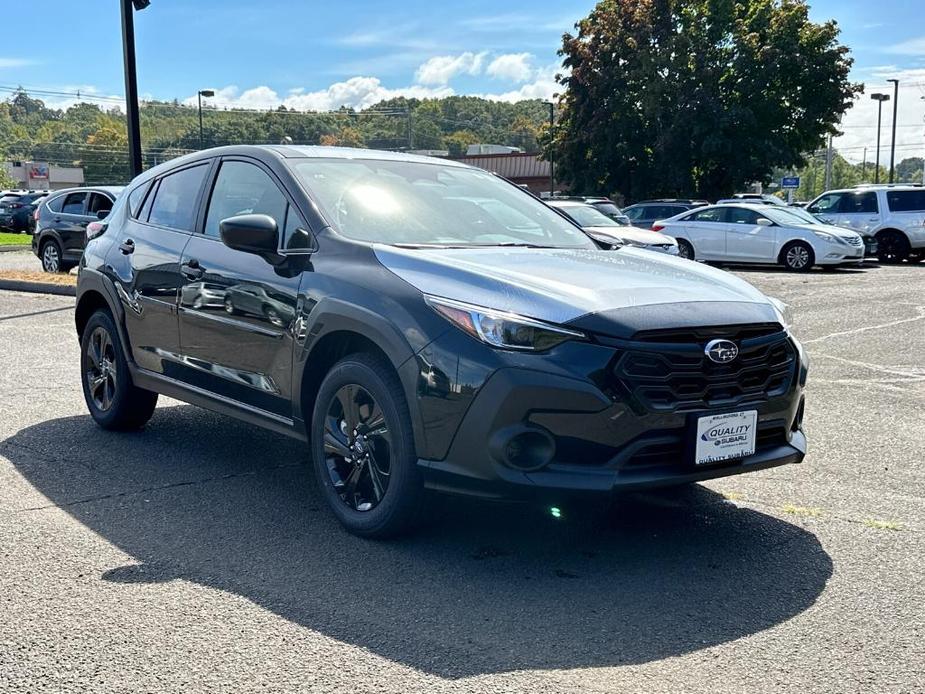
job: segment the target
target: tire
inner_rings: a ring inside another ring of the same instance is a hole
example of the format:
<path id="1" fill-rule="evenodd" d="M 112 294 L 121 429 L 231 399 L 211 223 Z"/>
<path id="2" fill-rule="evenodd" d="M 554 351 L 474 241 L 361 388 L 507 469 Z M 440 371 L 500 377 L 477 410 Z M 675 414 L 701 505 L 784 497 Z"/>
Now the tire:
<path id="1" fill-rule="evenodd" d="M 135 430 L 143 427 L 153 414 L 158 398 L 156 393 L 139 388 L 133 384 L 116 326 L 108 311 L 99 310 L 90 317 L 81 336 L 81 379 L 85 401 L 92 417 L 100 427 L 109 430 Z"/>
<path id="2" fill-rule="evenodd" d="M 40 249 L 40 258 L 43 270 L 48 273 L 62 273 L 64 264 L 62 251 L 59 243 L 51 238 L 42 242 Z"/>
<path id="3" fill-rule="evenodd" d="M 677 241 L 679 248 L 679 257 L 681 257 L 690 260 L 695 260 L 695 252 L 692 244 L 685 239 L 678 238 Z"/>
<path id="4" fill-rule="evenodd" d="M 910 253 L 910 245 L 908 240 L 905 235 L 898 231 L 892 230 L 881 231 L 877 236 L 878 244 L 878 258 L 881 263 L 888 264 L 897 264 L 908 258 Z"/>
<path id="5" fill-rule="evenodd" d="M 410 417 L 402 386 L 390 363 L 378 355 L 361 353 L 348 356 L 333 366 L 324 379 L 318 391 L 312 418 L 310 436 L 313 464 L 319 488 L 334 516 L 351 533 L 363 537 L 381 539 L 395 536 L 410 529 L 420 517 L 424 491 L 422 478 L 418 469 Z"/>
<path id="6" fill-rule="evenodd" d="M 787 269 L 794 272 L 807 272 L 811 269 L 815 262 L 814 252 L 810 245 L 802 241 L 793 241 L 785 246 L 782 250 L 779 257 L 779 262 Z"/>
<path id="7" fill-rule="evenodd" d="M 231 297 L 226 295 L 224 299 L 224 307 L 227 314 L 234 316 L 241 313 L 235 308 Z"/>

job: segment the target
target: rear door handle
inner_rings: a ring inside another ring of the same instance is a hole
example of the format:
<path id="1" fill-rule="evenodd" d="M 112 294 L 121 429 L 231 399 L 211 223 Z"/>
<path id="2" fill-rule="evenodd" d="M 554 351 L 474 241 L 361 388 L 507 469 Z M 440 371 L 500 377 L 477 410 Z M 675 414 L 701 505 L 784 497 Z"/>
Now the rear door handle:
<path id="1" fill-rule="evenodd" d="M 189 279 L 194 280 L 198 280 L 204 275 L 204 271 L 199 264 L 198 260 L 194 259 L 190 259 L 181 265 L 180 269 L 182 274 Z"/>
<path id="2" fill-rule="evenodd" d="M 128 255 L 134 252 L 135 248 L 134 240 L 130 239 L 127 239 L 119 245 L 119 249 L 124 255 Z"/>

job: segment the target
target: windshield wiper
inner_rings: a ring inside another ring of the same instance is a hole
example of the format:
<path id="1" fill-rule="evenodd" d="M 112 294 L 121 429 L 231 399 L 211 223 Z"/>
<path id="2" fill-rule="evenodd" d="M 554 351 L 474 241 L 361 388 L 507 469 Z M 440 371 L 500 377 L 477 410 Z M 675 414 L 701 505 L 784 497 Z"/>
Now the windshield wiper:
<path id="1" fill-rule="evenodd" d="M 500 243 L 484 244 L 476 244 L 472 247 L 514 247 L 540 249 L 555 249 L 561 247 L 555 246 L 545 245 L 522 242 L 498 242 Z"/>

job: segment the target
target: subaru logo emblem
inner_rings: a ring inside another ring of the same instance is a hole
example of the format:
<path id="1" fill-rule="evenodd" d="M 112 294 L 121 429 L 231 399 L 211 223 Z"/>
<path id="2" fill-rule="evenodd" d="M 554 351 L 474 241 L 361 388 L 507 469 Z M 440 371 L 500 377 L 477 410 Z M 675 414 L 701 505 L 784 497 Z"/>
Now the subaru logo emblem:
<path id="1" fill-rule="evenodd" d="M 723 339 L 717 339 L 709 342 L 705 347 L 704 352 L 707 357 L 712 361 L 719 364 L 726 364 L 736 359 L 739 353 L 739 349 L 736 344 L 731 341 Z"/>

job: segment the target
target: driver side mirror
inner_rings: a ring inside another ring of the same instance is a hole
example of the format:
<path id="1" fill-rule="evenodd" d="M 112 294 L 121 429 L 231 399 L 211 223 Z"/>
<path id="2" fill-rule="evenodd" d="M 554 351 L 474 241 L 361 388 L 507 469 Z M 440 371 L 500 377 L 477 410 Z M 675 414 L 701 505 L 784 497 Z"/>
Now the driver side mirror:
<path id="1" fill-rule="evenodd" d="M 769 219 L 761 217 L 757 221 L 757 226 L 769 227 L 774 226 L 774 222 Z"/>
<path id="2" fill-rule="evenodd" d="M 270 257 L 278 255 L 278 240 L 279 232 L 277 222 L 271 216 L 260 214 L 246 214 L 232 217 L 222 220 L 219 225 L 221 238 L 224 244 L 230 248 L 244 252 Z"/>

